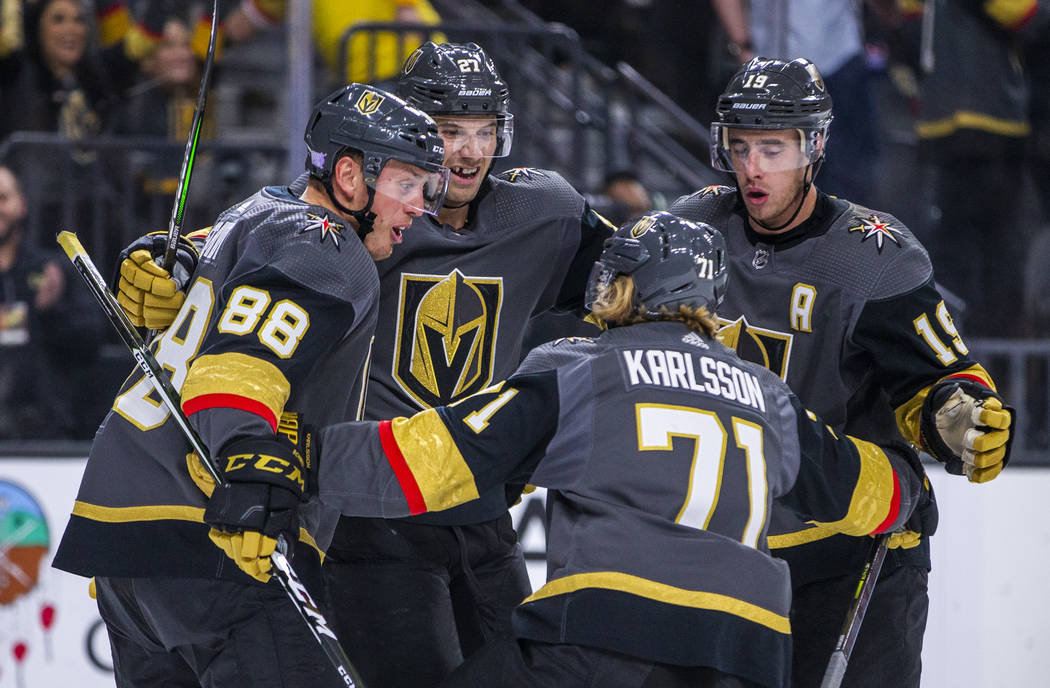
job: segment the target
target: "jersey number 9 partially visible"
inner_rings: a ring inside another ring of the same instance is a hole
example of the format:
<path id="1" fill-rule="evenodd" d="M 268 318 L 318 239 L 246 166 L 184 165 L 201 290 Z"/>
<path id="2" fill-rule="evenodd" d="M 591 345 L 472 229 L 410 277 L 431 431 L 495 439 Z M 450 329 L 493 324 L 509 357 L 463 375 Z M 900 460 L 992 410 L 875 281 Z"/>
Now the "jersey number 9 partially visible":
<path id="1" fill-rule="evenodd" d="M 295 302 L 285 299 L 268 308 L 272 299 L 266 291 L 242 285 L 233 291 L 217 325 L 220 333 L 242 336 L 257 331 L 258 340 L 282 359 L 292 355 L 309 327 L 309 317 L 306 311 Z M 159 364 L 171 373 L 171 384 L 178 392 L 184 384 L 191 359 L 199 352 L 214 305 L 213 287 L 209 280 L 200 277 L 193 284 L 178 315 L 161 338 L 155 355 Z M 143 432 L 158 427 L 166 421 L 170 412 L 157 397 L 149 380 L 143 377 L 115 400 L 113 409 Z"/>

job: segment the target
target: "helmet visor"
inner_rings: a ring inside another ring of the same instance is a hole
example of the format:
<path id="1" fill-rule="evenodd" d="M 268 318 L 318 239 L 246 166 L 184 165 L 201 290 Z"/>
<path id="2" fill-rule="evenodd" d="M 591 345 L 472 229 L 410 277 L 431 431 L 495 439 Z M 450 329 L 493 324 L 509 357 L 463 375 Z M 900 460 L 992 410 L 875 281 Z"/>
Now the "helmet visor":
<path id="1" fill-rule="evenodd" d="M 821 156 L 822 146 L 817 143 L 826 140 L 826 129 L 813 127 L 789 128 L 779 125 L 739 127 L 716 122 L 711 125 L 711 164 L 716 169 L 731 173 L 742 172 L 749 167 L 768 173 L 799 169 L 816 162 Z"/>
<path id="2" fill-rule="evenodd" d="M 452 116 L 434 115 L 446 152 L 446 156 L 459 153 L 468 158 L 494 158 L 505 157 L 510 154 L 514 128 L 514 118 L 510 113 L 495 115 L 472 115 Z"/>
<path id="3" fill-rule="evenodd" d="M 588 280 L 585 298 L 585 307 L 589 310 L 594 310 L 595 306 L 601 304 L 607 297 L 609 287 L 620 273 L 615 269 L 599 260 L 593 266 Z"/>
<path id="4" fill-rule="evenodd" d="M 390 160 L 383 168 L 374 186 L 375 192 L 402 204 L 427 214 L 436 215 L 442 206 L 450 177 L 450 171 L 447 167 L 434 165 L 427 169 L 395 160 Z"/>

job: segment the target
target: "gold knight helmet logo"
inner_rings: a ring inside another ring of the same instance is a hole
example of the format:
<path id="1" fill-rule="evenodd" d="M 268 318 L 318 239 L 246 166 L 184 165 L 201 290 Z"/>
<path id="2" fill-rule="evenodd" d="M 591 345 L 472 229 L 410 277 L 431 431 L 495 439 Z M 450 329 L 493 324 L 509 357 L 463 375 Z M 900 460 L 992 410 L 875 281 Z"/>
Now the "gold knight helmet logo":
<path id="1" fill-rule="evenodd" d="M 369 90 L 365 90 L 355 104 L 356 109 L 362 114 L 367 116 L 376 112 L 386 98 L 375 91 Z"/>
<path id="2" fill-rule="evenodd" d="M 471 278 L 455 270 L 447 276 L 403 274 L 393 375 L 402 388 L 423 407 L 442 405 L 481 390 L 491 382 L 494 343 L 498 326 L 498 316 L 502 298 L 502 280 L 495 278 Z"/>

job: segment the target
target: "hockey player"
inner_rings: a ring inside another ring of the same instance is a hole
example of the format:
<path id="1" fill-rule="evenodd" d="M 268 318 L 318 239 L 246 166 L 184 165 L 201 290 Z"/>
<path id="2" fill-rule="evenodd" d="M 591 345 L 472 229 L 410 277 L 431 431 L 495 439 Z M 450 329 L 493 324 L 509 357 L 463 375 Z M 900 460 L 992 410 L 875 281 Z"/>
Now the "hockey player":
<path id="1" fill-rule="evenodd" d="M 278 584 L 268 584 L 270 556 L 280 535 L 295 543 L 297 572 L 317 592 L 320 554 L 330 539 L 336 517 L 312 498 L 314 477 L 300 443 L 293 410 L 327 423 L 359 417 L 364 370 L 377 316 L 379 284 L 374 261 L 387 257 L 416 216 L 440 208 L 448 174 L 434 121 L 394 95 L 354 83 L 318 103 L 306 128 L 308 179 L 300 179 L 298 194 L 285 187 L 267 187 L 220 215 L 206 241 L 183 304 L 155 350 L 158 361 L 168 370 L 191 424 L 224 469 L 228 485 L 216 491 L 166 408 L 155 399 L 147 380 L 131 375 L 95 437 L 74 508 L 53 565 L 95 579 L 99 609 L 109 631 L 118 686 L 311 686 L 343 684 Z M 124 292 L 143 306 L 153 280 L 170 282 L 144 248 L 129 258 L 138 292 L 126 284 Z M 188 261 L 196 249 L 185 241 L 180 251 Z M 254 454 L 267 460 L 246 462 Z"/>
<path id="2" fill-rule="evenodd" d="M 712 165 L 735 176 L 735 186 L 710 186 L 675 202 L 670 211 L 680 216 L 712 224 L 725 232 L 733 289 L 720 310 L 720 339 L 745 359 L 762 363 L 787 382 L 802 402 L 835 429 L 882 445 L 904 439 L 975 482 L 991 481 L 1008 462 L 1012 412 L 1004 407 L 987 372 L 972 359 L 936 287 L 927 253 L 908 229 L 891 215 L 822 194 L 813 183 L 826 149 L 832 104 L 816 66 L 804 59 L 785 61 L 755 58 L 733 76 L 717 104 L 711 143 Z M 793 586 L 794 686 L 805 688 L 820 684 L 871 541 L 803 522 L 788 509 L 774 509 L 769 542 L 773 554 L 789 561 Z M 928 538 L 895 536 L 850 660 L 844 686 L 919 686 L 921 642 L 927 616 Z M 938 517 L 935 504 L 919 512 L 929 536 Z"/>
<path id="3" fill-rule="evenodd" d="M 389 259 L 379 262 L 380 308 L 365 408 L 366 419 L 389 418 L 456 401 L 510 375 L 520 362 L 522 336 L 530 317 L 554 306 L 567 311 L 582 306 L 588 274 L 612 228 L 588 208 L 583 198 L 556 172 L 528 168 L 490 174 L 495 159 L 510 153 L 514 129 L 507 87 L 484 50 L 475 44 L 425 44 L 406 60 L 398 88 L 399 96 L 435 118 L 445 145 L 445 164 L 451 171 L 448 194 L 436 217 L 419 217 Z M 520 491 L 494 484 L 476 501 L 448 511 L 402 520 L 343 517 L 326 555 L 323 572 L 333 620 L 346 651 L 365 681 L 388 688 L 423 688 L 436 685 L 489 637 L 510 634 L 510 612 L 532 589 L 508 509 Z M 125 263 L 129 275 L 134 276 L 136 265 Z"/>
<path id="4" fill-rule="evenodd" d="M 441 686 L 523 688 L 534 686 L 634 688 L 786 686 L 790 669 L 790 583 L 787 565 L 767 554 L 765 534 L 771 501 L 775 499 L 801 517 L 856 536 L 899 528 L 928 493 L 918 456 L 905 444 L 884 448 L 834 432 L 805 408 L 776 375 L 759 365 L 742 361 L 714 339 L 715 309 L 727 287 L 725 240 L 711 227 L 655 212 L 619 228 L 594 268 L 588 289 L 594 311 L 611 326 L 600 338 L 566 338 L 534 349 L 513 376 L 457 403 L 396 420 L 328 426 L 320 433 L 321 499 L 342 511 L 391 517 L 446 508 L 476 498 L 492 485 L 525 480 L 548 489 L 548 580 L 514 612 L 515 638 L 495 640 L 469 659 Z"/>

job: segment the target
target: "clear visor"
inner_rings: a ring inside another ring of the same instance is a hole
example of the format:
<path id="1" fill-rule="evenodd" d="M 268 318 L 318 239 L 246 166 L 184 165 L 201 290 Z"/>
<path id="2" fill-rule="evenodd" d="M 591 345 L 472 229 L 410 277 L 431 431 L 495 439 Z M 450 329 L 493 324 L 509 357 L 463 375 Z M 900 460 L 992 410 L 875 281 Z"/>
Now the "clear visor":
<path id="1" fill-rule="evenodd" d="M 506 157 L 511 152 L 514 126 L 513 114 L 504 115 L 485 115 L 450 117 L 435 116 L 439 133 L 443 140 L 446 156 L 459 153 L 468 158 L 493 158 Z"/>
<path id="2" fill-rule="evenodd" d="M 588 280 L 585 298 L 585 307 L 589 310 L 593 310 L 597 305 L 601 305 L 607 297 L 608 289 L 619 273 L 599 260 L 593 266 Z"/>
<path id="3" fill-rule="evenodd" d="M 395 160 L 390 160 L 383 168 L 374 186 L 376 194 L 384 196 L 415 210 L 435 216 L 442 206 L 449 180 L 450 170 L 443 166 L 436 166 L 431 170 L 427 170 Z"/>
<path id="4" fill-rule="evenodd" d="M 732 173 L 745 171 L 749 166 L 762 172 L 778 172 L 798 169 L 816 162 L 820 157 L 826 136 L 824 128 L 767 128 L 730 126 L 714 122 L 711 127 L 711 163 L 715 169 Z"/>

